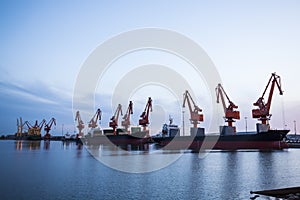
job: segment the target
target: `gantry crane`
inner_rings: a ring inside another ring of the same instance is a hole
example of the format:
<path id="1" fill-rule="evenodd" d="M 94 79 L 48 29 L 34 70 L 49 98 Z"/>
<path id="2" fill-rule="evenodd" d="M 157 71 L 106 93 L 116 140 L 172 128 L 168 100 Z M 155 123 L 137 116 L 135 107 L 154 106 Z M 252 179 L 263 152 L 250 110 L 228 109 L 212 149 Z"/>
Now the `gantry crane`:
<path id="1" fill-rule="evenodd" d="M 45 125 L 44 129 L 46 132 L 45 137 L 44 135 L 44 139 L 50 139 L 51 136 L 49 132 L 50 132 L 51 129 L 53 124 L 56 126 L 56 119 L 55 118 L 51 118 L 51 120 L 46 124 Z"/>
<path id="2" fill-rule="evenodd" d="M 225 122 L 229 123 L 228 124 L 228 126 L 233 127 L 233 122 L 235 122 L 234 119 L 240 119 L 240 112 L 238 111 L 234 111 L 234 109 L 238 108 L 229 98 L 221 84 L 218 84 L 216 88 L 217 103 L 219 103 L 220 96 L 221 98 L 221 99 L 225 115 Z M 224 94 L 227 99 L 229 103 L 228 107 L 226 107 L 225 99 L 224 98 Z"/>
<path id="3" fill-rule="evenodd" d="M 100 109 L 99 110 L 98 108 L 96 112 L 90 121 L 88 125 L 89 128 L 96 128 L 98 125 L 98 119 L 100 122 L 101 118 L 101 115 L 102 113 Z"/>
<path id="4" fill-rule="evenodd" d="M 203 121 L 204 119 L 204 117 L 202 113 L 201 114 L 202 110 L 196 105 L 191 96 L 187 89 L 183 95 L 183 108 L 185 108 L 185 104 L 187 101 L 191 117 L 190 120 L 193 125 L 194 128 L 197 128 L 197 125 L 198 123 Z M 190 101 L 192 101 L 194 108 L 193 110 L 192 107 L 192 106 Z"/>
<path id="5" fill-rule="evenodd" d="M 39 135 L 37 136 L 41 135 L 41 130 L 44 125 L 46 122 L 46 120 L 44 119 L 39 123 L 41 124 L 38 124 L 38 120 L 35 121 L 35 125 L 33 126 L 27 121 L 24 123 L 27 125 L 28 129 L 28 135 L 30 136 L 35 135 Z"/>
<path id="6" fill-rule="evenodd" d="M 144 110 L 142 114 L 140 115 L 139 124 L 140 125 L 142 126 L 144 131 L 146 131 L 146 128 L 149 123 L 149 113 L 152 112 L 152 100 L 150 96 L 148 99 L 148 101 Z"/>
<path id="7" fill-rule="evenodd" d="M 130 115 L 133 114 L 133 105 L 132 101 L 130 101 L 126 112 L 124 116 L 123 115 L 123 119 L 121 123 L 124 128 L 125 128 L 126 132 L 130 133 L 130 131 L 128 129 L 130 125 Z"/>
<path id="8" fill-rule="evenodd" d="M 77 135 L 75 136 L 78 138 L 82 137 L 84 135 L 82 131 L 84 128 L 85 127 L 80 115 L 80 113 L 78 110 L 76 113 L 75 121 L 77 121 L 77 127 L 79 131 Z"/>
<path id="9" fill-rule="evenodd" d="M 118 125 L 118 119 L 120 114 L 123 115 L 122 111 L 122 107 L 121 104 L 118 104 L 118 106 L 114 114 L 111 118 L 110 120 L 111 120 L 109 123 L 109 127 L 113 128 L 113 132 L 115 136 L 116 134 L 116 129 Z"/>
<path id="10" fill-rule="evenodd" d="M 263 124 L 267 124 L 268 120 L 270 120 L 271 116 L 270 111 L 271 103 L 273 95 L 275 84 L 276 84 L 279 90 L 279 94 L 283 96 L 283 92 L 281 86 L 281 81 L 280 76 L 276 75 L 276 73 L 272 73 L 267 85 L 261 97 L 254 103 L 253 104 L 254 106 L 258 106 L 258 109 L 253 109 L 252 112 L 252 117 L 254 118 L 258 118 L 262 123 Z M 270 84 L 271 84 L 268 99 L 266 104 L 264 101 L 264 96 Z"/>

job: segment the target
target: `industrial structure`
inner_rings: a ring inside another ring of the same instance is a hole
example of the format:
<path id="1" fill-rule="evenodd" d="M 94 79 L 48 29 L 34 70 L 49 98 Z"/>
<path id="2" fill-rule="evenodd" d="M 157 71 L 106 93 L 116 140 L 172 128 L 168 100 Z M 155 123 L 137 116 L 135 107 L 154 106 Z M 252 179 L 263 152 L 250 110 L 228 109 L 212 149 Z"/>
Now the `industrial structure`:
<path id="1" fill-rule="evenodd" d="M 46 133 L 45 132 L 44 139 L 50 139 L 51 136 L 50 131 L 52 127 L 53 123 L 56 127 L 56 119 L 55 118 L 51 118 L 47 124 L 46 123 L 44 129 Z"/>
<path id="2" fill-rule="evenodd" d="M 25 121 L 23 124 L 22 118 L 21 116 L 19 120 L 17 117 L 17 131 L 16 136 L 18 137 L 22 137 L 23 133 L 23 129 L 25 124 Z"/>
<path id="3" fill-rule="evenodd" d="M 115 136 L 117 133 L 116 134 L 116 129 L 118 126 L 118 121 L 120 113 L 122 115 L 123 115 L 122 111 L 122 107 L 121 104 L 118 104 L 118 106 L 114 114 L 110 119 L 111 121 L 109 123 L 109 127 L 113 128 L 113 132 Z"/>
<path id="4" fill-rule="evenodd" d="M 76 113 L 75 121 L 77 121 L 77 127 L 79 131 L 76 136 L 76 138 L 80 138 L 84 136 L 83 132 L 82 131 L 84 128 L 85 127 L 80 115 L 80 113 L 78 110 Z"/>
<path id="5" fill-rule="evenodd" d="M 238 111 L 233 110 L 238 108 L 229 98 L 227 94 L 223 88 L 221 84 L 218 84 L 217 88 L 216 86 L 217 103 L 220 103 L 219 99 L 221 98 L 222 104 L 224 110 L 225 116 L 225 122 L 229 123 L 228 124 L 228 126 L 232 127 L 233 125 L 234 119 L 240 119 L 240 112 Z M 226 105 L 224 97 L 225 96 L 228 101 L 229 105 L 227 107 Z"/>
<path id="6" fill-rule="evenodd" d="M 121 123 L 123 127 L 124 127 L 126 132 L 130 133 L 130 131 L 128 129 L 130 125 L 130 117 L 132 113 L 133 115 L 133 105 L 132 101 L 130 101 L 126 112 Z"/>
<path id="7" fill-rule="evenodd" d="M 139 122 L 139 126 L 140 124 L 143 128 L 143 131 L 146 131 L 147 127 L 149 123 L 149 115 L 151 111 L 152 113 L 152 100 L 150 96 L 148 99 L 148 101 L 146 105 L 144 110 L 140 116 Z"/>
<path id="8" fill-rule="evenodd" d="M 261 97 L 254 103 L 253 104 L 253 105 L 258 107 L 257 109 L 253 109 L 252 112 L 252 117 L 255 118 L 256 118 L 261 121 L 261 124 L 257 124 L 257 130 L 260 131 L 265 131 L 271 128 L 269 126 L 269 121 L 271 117 L 270 110 L 272 99 L 275 87 L 276 84 L 280 92 L 278 93 L 283 96 L 283 92 L 281 86 L 281 80 L 280 76 L 276 75 L 276 73 L 272 73 L 270 78 Z M 267 102 L 264 101 L 264 97 L 269 86 L 270 86 L 270 89 L 268 98 Z"/>
<path id="9" fill-rule="evenodd" d="M 24 123 L 27 125 L 28 129 L 28 137 L 31 139 L 40 139 L 41 137 L 41 130 L 46 122 L 46 120 L 44 119 L 39 123 L 38 124 L 38 120 L 36 120 L 34 125 L 33 126 L 27 121 Z"/>
<path id="10" fill-rule="evenodd" d="M 96 109 L 98 110 L 96 112 L 92 118 L 89 122 L 88 127 L 94 129 L 92 128 L 96 128 L 98 125 L 98 119 L 100 122 L 102 113 L 100 109 Z"/>
<path id="11" fill-rule="evenodd" d="M 190 113 L 190 120 L 193 125 L 193 128 L 197 128 L 198 124 L 203 121 L 204 121 L 204 117 L 202 113 L 202 109 L 201 109 L 196 105 L 187 89 L 183 95 L 183 106 L 181 107 L 185 108 L 185 106 L 186 102 L 187 102 Z M 191 101 L 193 103 L 194 109 L 192 107 Z"/>

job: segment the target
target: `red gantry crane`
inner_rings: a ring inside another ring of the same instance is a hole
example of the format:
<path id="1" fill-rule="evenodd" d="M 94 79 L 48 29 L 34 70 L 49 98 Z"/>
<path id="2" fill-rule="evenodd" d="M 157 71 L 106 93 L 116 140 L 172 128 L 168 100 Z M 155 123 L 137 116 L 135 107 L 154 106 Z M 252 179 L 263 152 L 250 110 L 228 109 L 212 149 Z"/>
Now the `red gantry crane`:
<path id="1" fill-rule="evenodd" d="M 90 121 L 88 125 L 89 128 L 96 128 L 98 125 L 98 119 L 100 122 L 101 118 L 101 115 L 102 113 L 100 109 L 99 110 L 98 108 L 96 112 Z"/>
<path id="2" fill-rule="evenodd" d="M 221 99 L 225 115 L 225 122 L 229 123 L 228 124 L 228 126 L 232 127 L 233 125 L 234 119 L 240 119 L 240 112 L 238 111 L 234 111 L 234 109 L 238 108 L 229 98 L 221 84 L 218 84 L 218 85 L 215 90 L 216 90 L 217 102 L 218 104 L 221 96 Z M 224 94 L 227 99 L 229 103 L 228 107 L 226 107 L 225 99 L 224 98 Z"/>
<path id="3" fill-rule="evenodd" d="M 122 126 L 125 128 L 126 132 L 130 133 L 130 131 L 128 129 L 130 125 L 130 115 L 133 114 L 133 104 L 131 100 L 129 103 L 129 105 L 125 114 L 122 121 Z"/>
<path id="4" fill-rule="evenodd" d="M 268 120 L 270 120 L 271 116 L 270 111 L 271 103 L 273 95 L 275 84 L 276 84 L 279 90 L 279 94 L 283 96 L 283 92 L 281 86 L 281 81 L 280 76 L 276 75 L 276 73 L 272 73 L 272 74 L 264 91 L 261 97 L 254 103 L 253 104 L 254 106 L 258 106 L 258 109 L 253 109 L 252 112 L 252 117 L 254 118 L 258 118 L 262 123 L 263 124 L 267 124 Z M 266 104 L 264 101 L 264 96 L 269 86 L 271 87 L 269 93 L 269 96 Z"/>
<path id="5" fill-rule="evenodd" d="M 76 113 L 75 121 L 77 121 L 77 127 L 79 131 L 77 135 L 76 134 L 76 138 L 79 138 L 83 136 L 83 132 L 82 131 L 84 128 L 85 127 L 80 115 L 80 113 L 78 110 Z"/>
<path id="6" fill-rule="evenodd" d="M 150 96 L 148 99 L 148 101 L 145 108 L 143 112 L 140 116 L 139 123 L 139 125 L 143 126 L 143 131 L 146 131 L 146 128 L 149 123 L 149 115 L 151 111 L 152 113 L 152 100 Z"/>
<path id="7" fill-rule="evenodd" d="M 56 119 L 55 118 L 51 118 L 51 120 L 45 125 L 44 129 L 46 132 L 45 137 L 44 135 L 44 139 L 50 139 L 51 136 L 50 133 L 49 133 L 53 124 L 56 126 Z"/>
<path id="8" fill-rule="evenodd" d="M 122 107 L 121 104 L 118 104 L 118 106 L 114 114 L 111 118 L 110 120 L 111 120 L 109 123 L 109 127 L 112 127 L 113 129 L 114 135 L 116 135 L 116 129 L 118 125 L 118 119 L 120 114 L 123 115 L 122 111 Z"/>
<path id="9" fill-rule="evenodd" d="M 188 93 L 187 89 L 183 95 L 183 108 L 185 108 L 186 101 L 188 103 L 188 107 L 190 112 L 191 117 L 190 120 L 193 125 L 194 128 L 197 128 L 197 124 L 198 124 L 204 120 L 204 117 L 202 113 L 202 109 L 201 109 L 196 105 L 191 96 L 189 92 Z M 191 101 L 192 101 L 194 108 L 193 110 L 192 108 Z"/>

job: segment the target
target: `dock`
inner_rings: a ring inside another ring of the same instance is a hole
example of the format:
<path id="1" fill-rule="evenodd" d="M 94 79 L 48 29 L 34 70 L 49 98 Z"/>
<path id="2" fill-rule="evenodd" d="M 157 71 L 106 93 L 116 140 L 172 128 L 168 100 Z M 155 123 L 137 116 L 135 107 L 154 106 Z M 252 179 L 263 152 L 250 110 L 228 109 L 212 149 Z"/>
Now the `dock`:
<path id="1" fill-rule="evenodd" d="M 254 191 L 250 191 L 250 194 L 255 194 L 269 196 L 271 197 L 280 198 L 292 200 L 300 200 L 300 187 L 291 187 L 289 188 L 274 189 L 270 190 Z"/>

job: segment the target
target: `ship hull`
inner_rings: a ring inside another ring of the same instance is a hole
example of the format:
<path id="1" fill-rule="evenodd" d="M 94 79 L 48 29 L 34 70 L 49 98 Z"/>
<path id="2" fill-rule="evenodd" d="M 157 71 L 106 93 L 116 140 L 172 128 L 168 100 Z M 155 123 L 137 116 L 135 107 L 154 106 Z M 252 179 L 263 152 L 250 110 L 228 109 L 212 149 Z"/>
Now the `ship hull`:
<path id="1" fill-rule="evenodd" d="M 271 130 L 265 133 L 261 133 L 234 135 L 225 135 L 221 136 L 217 135 L 195 136 L 197 137 L 189 136 L 165 137 L 155 137 L 152 139 L 162 147 L 166 149 L 190 149 L 196 151 L 208 149 L 221 150 L 229 150 L 248 149 L 271 150 L 280 150 L 289 147 L 283 140 L 288 132 L 288 130 Z"/>
<path id="2" fill-rule="evenodd" d="M 86 145 L 92 145 L 105 144 L 109 145 L 113 144 L 118 146 L 127 145 L 134 145 L 139 146 L 137 145 L 142 145 L 148 142 L 150 138 L 146 138 L 146 132 L 140 132 L 132 135 L 128 134 L 110 135 L 104 135 L 90 136 L 86 136 L 86 137 L 82 139 Z"/>

